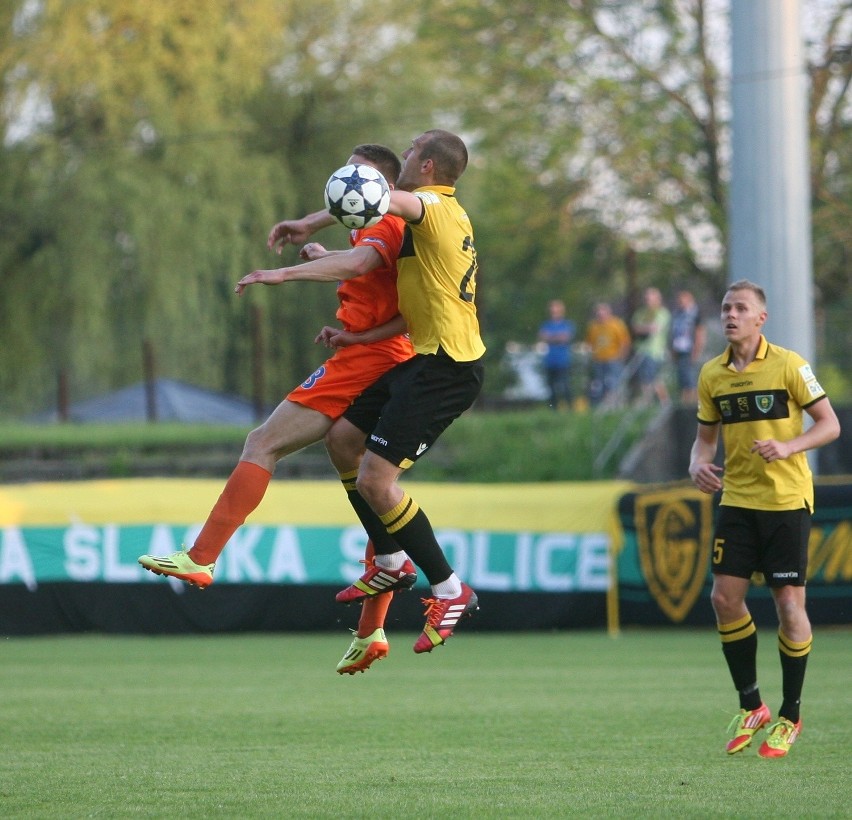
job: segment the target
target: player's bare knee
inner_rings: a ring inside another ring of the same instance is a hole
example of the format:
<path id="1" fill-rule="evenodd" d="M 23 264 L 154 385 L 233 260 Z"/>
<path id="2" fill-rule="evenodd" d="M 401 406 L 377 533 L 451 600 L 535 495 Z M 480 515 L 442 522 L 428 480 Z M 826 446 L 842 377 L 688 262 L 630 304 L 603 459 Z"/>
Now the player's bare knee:
<path id="1" fill-rule="evenodd" d="M 247 435 L 241 456 L 241 460 L 250 460 L 257 455 L 258 449 L 258 444 L 261 428 L 256 428 Z"/>
<path id="2" fill-rule="evenodd" d="M 737 594 L 733 594 L 727 590 L 716 587 L 715 586 L 711 592 L 711 604 L 716 615 L 718 622 L 723 623 L 728 623 L 742 617 L 745 607 L 743 597 Z"/>
<path id="3" fill-rule="evenodd" d="M 807 617 L 805 609 L 803 588 L 788 586 L 772 590 L 779 623 L 783 631 L 789 635 L 800 631 L 803 626 L 807 624 Z"/>
<path id="4" fill-rule="evenodd" d="M 277 457 L 277 442 L 271 441 L 270 436 L 265 424 L 249 432 L 244 445 L 243 451 L 241 459 L 251 461 L 257 463 L 271 456 Z"/>
<path id="5" fill-rule="evenodd" d="M 341 465 L 357 465 L 360 461 L 364 451 L 364 435 L 354 427 L 341 424 L 334 424 L 328 431 L 324 438 L 324 443 L 331 459 L 335 466 L 341 469 Z"/>
<path id="6" fill-rule="evenodd" d="M 369 472 L 360 471 L 356 481 L 356 487 L 359 493 L 373 509 L 379 508 L 383 508 L 383 488 L 375 475 Z"/>

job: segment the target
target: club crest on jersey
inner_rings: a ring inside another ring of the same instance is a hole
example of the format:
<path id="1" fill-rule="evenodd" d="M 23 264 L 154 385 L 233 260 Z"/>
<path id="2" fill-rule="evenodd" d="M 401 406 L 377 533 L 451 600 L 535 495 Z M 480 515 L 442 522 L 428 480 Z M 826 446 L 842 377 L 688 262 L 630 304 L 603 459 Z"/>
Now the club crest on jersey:
<path id="1" fill-rule="evenodd" d="M 764 414 L 767 414 L 772 408 L 774 404 L 774 395 L 757 395 L 755 398 L 757 409 Z"/>

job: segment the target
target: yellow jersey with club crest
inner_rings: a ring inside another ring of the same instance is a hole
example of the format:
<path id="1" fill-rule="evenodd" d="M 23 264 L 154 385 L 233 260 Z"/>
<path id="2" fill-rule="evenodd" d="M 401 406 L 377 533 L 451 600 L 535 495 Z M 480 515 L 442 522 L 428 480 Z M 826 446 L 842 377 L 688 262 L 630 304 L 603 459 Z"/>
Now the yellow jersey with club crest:
<path id="1" fill-rule="evenodd" d="M 742 372 L 732 366 L 730 346 L 719 356 L 704 364 L 699 374 L 698 393 L 698 423 L 709 425 L 720 424 L 725 455 L 721 505 L 763 510 L 813 509 L 813 479 L 805 451 L 768 463 L 750 450 L 756 440 L 787 441 L 803 433 L 803 410 L 826 397 L 809 364 L 797 353 L 769 343 L 762 335 L 756 357 Z"/>

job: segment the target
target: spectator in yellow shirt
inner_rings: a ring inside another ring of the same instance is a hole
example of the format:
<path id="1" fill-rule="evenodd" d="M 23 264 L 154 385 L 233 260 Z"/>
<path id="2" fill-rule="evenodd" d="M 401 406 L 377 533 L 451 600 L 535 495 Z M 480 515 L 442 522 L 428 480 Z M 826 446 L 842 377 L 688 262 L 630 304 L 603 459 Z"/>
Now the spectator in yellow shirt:
<path id="1" fill-rule="evenodd" d="M 590 350 L 591 360 L 591 377 L 589 387 L 589 401 L 594 406 L 613 400 L 615 390 L 621 376 L 625 360 L 629 352 L 631 341 L 630 333 L 624 321 L 613 313 L 611 305 L 606 302 L 600 302 L 595 305 L 594 316 L 586 330 L 585 341 Z"/>

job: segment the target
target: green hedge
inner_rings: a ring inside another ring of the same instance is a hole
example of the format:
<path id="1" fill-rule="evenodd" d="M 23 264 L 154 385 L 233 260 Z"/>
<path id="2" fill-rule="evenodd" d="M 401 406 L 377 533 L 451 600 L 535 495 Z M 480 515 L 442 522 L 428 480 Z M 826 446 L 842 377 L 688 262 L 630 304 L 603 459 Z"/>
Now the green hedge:
<path id="1" fill-rule="evenodd" d="M 619 461 L 642 435 L 652 414 L 648 411 L 625 411 L 602 414 L 537 410 L 514 411 L 470 411 L 452 424 L 432 449 L 410 472 L 410 479 L 428 481 L 500 482 L 569 481 L 613 478 L 617 473 Z M 248 429 L 240 427 L 165 423 L 108 425 L 102 424 L 0 425 L 0 456 L 3 460 L 108 456 L 113 463 L 120 454 L 121 469 L 112 470 L 113 475 L 134 475 L 134 457 L 180 455 L 185 465 L 187 455 L 196 452 L 200 458 L 212 448 L 230 447 L 238 454 Z M 315 457 L 322 454 L 322 445 L 314 445 L 307 453 L 288 457 L 287 462 L 311 456 L 321 471 L 332 474 L 326 460 Z M 624 435 L 620 444 L 603 464 L 599 457 L 618 430 Z"/>

